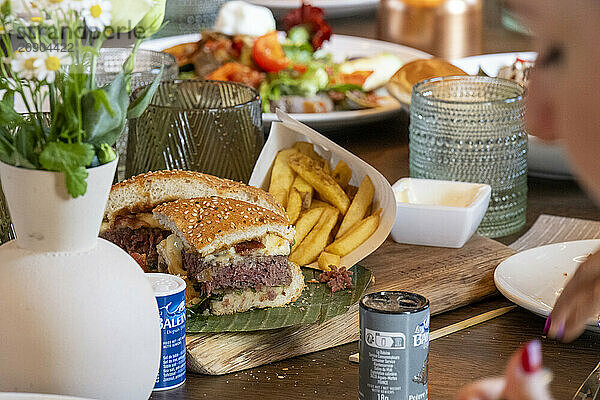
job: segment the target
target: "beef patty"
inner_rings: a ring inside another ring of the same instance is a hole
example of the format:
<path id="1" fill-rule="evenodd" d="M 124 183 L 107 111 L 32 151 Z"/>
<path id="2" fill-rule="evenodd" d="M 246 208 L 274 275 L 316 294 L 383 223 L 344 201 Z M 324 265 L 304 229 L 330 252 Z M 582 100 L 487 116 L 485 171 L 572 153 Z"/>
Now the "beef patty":
<path id="1" fill-rule="evenodd" d="M 277 286 L 288 286 L 291 282 L 292 278 L 287 256 L 261 256 L 237 258 L 227 263 L 210 263 L 198 254 L 182 252 L 182 267 L 188 271 L 188 277 L 192 278 L 201 283 L 203 289 L 208 296 L 214 290 L 228 288 L 238 289 L 251 288 L 259 290 L 264 287 Z"/>
<path id="2" fill-rule="evenodd" d="M 157 228 L 149 228 L 145 227 L 137 229 L 133 229 L 126 227 L 119 228 L 103 232 L 98 236 L 117 245 L 130 254 L 137 254 L 145 256 L 145 260 L 146 268 L 142 267 L 146 272 L 156 270 L 158 265 L 158 254 L 156 246 L 172 232 Z"/>

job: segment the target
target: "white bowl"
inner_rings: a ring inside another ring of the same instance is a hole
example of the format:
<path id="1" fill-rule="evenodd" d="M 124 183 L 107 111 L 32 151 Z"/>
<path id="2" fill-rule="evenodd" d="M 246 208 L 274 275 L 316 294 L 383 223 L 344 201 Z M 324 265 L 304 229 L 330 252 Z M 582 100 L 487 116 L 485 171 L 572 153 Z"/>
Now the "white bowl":
<path id="1" fill-rule="evenodd" d="M 484 184 L 408 178 L 402 178 L 392 186 L 396 200 L 396 217 L 391 233 L 393 240 L 399 243 L 442 247 L 461 248 L 474 233 L 483 219 L 489 203 L 491 192 L 491 186 Z"/>

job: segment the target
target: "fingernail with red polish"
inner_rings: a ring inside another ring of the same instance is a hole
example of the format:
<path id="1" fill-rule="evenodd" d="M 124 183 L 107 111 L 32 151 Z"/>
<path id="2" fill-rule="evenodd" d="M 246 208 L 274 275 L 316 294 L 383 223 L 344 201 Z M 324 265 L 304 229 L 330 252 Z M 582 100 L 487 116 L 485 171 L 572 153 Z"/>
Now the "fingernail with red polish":
<path id="1" fill-rule="evenodd" d="M 542 364 L 542 360 L 541 343 L 537 340 L 528 342 L 522 349 L 521 357 L 522 367 L 525 372 L 530 373 L 535 373 L 541 368 Z"/>
<path id="2" fill-rule="evenodd" d="M 545 325 L 543 330 L 543 334 L 546 336 L 550 328 L 551 324 L 551 316 L 548 316 L 546 320 Z"/>

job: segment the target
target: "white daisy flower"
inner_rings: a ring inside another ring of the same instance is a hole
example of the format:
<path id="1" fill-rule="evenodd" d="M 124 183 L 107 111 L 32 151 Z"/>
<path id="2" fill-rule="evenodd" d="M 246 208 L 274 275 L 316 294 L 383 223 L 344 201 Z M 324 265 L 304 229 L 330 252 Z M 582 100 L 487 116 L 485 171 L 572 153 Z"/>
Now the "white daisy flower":
<path id="1" fill-rule="evenodd" d="M 53 83 L 59 70 L 71 64 L 71 58 L 67 53 L 50 51 L 51 52 L 45 52 L 40 54 L 39 58 L 34 61 L 34 65 L 36 69 L 36 77 L 39 81 L 46 80 L 47 83 Z"/>
<path id="2" fill-rule="evenodd" d="M 10 62 L 12 71 L 16 73 L 19 78 L 29 80 L 34 79 L 37 75 L 37 68 L 35 64 L 38 59 L 40 55 L 38 52 L 16 52 Z"/>
<path id="3" fill-rule="evenodd" d="M 112 5 L 110 1 L 106 0 L 86 0 L 82 9 L 82 15 L 85 19 L 86 24 L 91 31 L 103 31 L 105 27 L 110 25 L 112 17 L 111 13 Z"/>

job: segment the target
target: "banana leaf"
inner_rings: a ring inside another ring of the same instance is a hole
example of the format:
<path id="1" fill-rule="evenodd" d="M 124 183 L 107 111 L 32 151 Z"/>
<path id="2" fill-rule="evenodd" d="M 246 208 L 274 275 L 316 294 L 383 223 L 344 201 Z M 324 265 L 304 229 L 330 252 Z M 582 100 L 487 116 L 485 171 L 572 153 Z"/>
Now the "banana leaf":
<path id="1" fill-rule="evenodd" d="M 353 272 L 352 278 L 353 288 L 333 293 L 325 283 L 309 283 L 310 280 L 317 280 L 321 271 L 306 268 L 302 268 L 306 285 L 305 289 L 299 299 L 284 307 L 257 309 L 235 314 L 218 316 L 188 313 L 186 324 L 186 333 L 195 333 L 243 332 L 276 329 L 297 325 L 321 323 L 338 315 L 346 313 L 351 305 L 357 303 L 364 293 L 371 279 L 371 271 L 357 265 L 349 269 Z"/>

